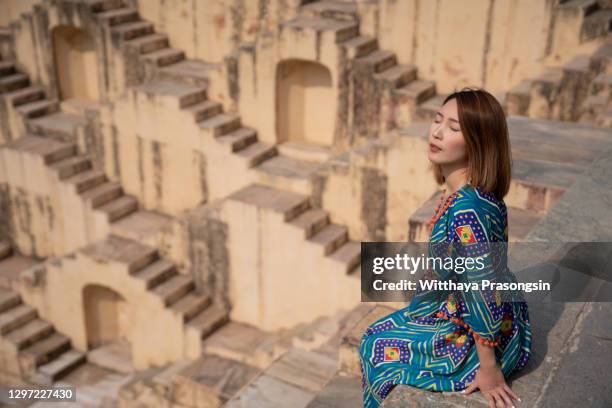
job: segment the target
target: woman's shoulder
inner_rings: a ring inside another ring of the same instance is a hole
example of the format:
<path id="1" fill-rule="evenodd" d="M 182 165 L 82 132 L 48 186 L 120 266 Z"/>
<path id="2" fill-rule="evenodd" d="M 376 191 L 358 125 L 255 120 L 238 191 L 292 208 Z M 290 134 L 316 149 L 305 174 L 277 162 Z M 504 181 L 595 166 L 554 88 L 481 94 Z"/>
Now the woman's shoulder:
<path id="1" fill-rule="evenodd" d="M 490 217 L 503 218 L 507 217 L 507 208 L 503 200 L 497 199 L 494 194 L 485 192 L 480 188 L 467 184 L 459 190 L 451 208 L 453 213 L 459 213 L 467 211 L 474 212 Z"/>

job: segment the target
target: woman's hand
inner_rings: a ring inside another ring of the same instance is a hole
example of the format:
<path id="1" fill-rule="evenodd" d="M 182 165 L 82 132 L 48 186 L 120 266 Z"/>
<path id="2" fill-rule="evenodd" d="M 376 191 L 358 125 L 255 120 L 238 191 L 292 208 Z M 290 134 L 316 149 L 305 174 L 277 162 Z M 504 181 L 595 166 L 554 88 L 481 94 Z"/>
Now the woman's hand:
<path id="1" fill-rule="evenodd" d="M 509 408 L 514 407 L 513 400 L 521 401 L 506 383 L 502 371 L 496 363 L 495 365 L 481 366 L 476 373 L 475 378 L 462 393 L 469 395 L 478 388 L 488 401 L 490 408 Z"/>

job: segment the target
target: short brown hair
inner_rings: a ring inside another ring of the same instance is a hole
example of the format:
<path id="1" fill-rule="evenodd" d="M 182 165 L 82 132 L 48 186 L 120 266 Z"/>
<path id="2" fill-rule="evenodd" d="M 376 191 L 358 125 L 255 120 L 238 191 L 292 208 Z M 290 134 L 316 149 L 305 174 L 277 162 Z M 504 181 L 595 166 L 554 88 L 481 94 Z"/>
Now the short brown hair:
<path id="1" fill-rule="evenodd" d="M 512 162 L 508 128 L 505 114 L 502 107 L 495 97 L 483 89 L 465 87 L 460 91 L 452 93 L 445 98 L 443 104 L 454 98 L 457 100 L 458 116 L 461 130 L 466 143 L 468 162 L 468 178 L 474 187 L 480 187 L 483 192 L 492 193 L 500 200 L 506 196 L 510 187 Z M 438 184 L 443 184 L 445 180 L 439 165 L 434 163 L 433 167 L 435 179 Z"/>

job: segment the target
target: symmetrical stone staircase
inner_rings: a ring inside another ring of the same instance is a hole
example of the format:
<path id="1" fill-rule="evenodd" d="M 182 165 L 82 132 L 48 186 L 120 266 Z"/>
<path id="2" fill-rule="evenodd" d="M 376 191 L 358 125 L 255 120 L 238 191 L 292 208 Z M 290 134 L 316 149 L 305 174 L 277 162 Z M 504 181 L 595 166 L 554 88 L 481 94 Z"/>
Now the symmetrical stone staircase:
<path id="1" fill-rule="evenodd" d="M 23 303 L 21 297 L 16 292 L 0 289 L 0 342 L 6 355 L 12 358 L 4 360 L 4 370 L 15 374 L 18 379 L 21 375 L 35 383 L 47 385 L 51 384 L 75 368 L 85 360 L 85 354 L 73 349 L 69 338 L 60 333 L 56 332 L 52 324 L 38 317 L 37 310 Z"/>
<path id="2" fill-rule="evenodd" d="M 247 167 L 252 167 L 277 154 L 275 147 L 258 141 L 257 133 L 254 129 L 243 126 L 238 115 L 224 113 L 222 103 L 207 99 L 207 87 L 209 80 L 206 73 L 213 65 L 202 61 L 185 59 L 185 53 L 181 50 L 170 48 L 167 36 L 156 32 L 152 23 L 140 19 L 138 10 L 123 6 L 119 0 L 100 10 L 95 16 L 111 26 L 112 35 L 127 47 L 134 49 L 140 54 L 140 64 L 146 71 L 142 75 L 145 82 L 136 89 L 146 94 L 173 95 L 179 99 L 179 106 L 193 115 L 194 121 L 217 141 L 227 146 L 230 152 L 235 153 L 246 162 Z"/>
<path id="3" fill-rule="evenodd" d="M 180 322 L 179 326 L 184 326 L 184 341 L 194 345 L 199 350 L 201 340 L 205 338 L 227 322 L 228 314 L 226 310 L 212 303 L 210 298 L 196 289 L 194 280 L 191 276 L 180 272 L 175 264 L 161 257 L 156 248 L 128 239 L 113 235 L 109 235 L 106 239 L 83 248 L 79 253 L 97 263 L 118 262 L 125 265 L 130 276 L 134 280 L 133 284 L 158 299 L 160 306 L 171 312 Z M 63 262 L 70 262 L 66 257 Z"/>
<path id="4" fill-rule="evenodd" d="M 5 117 L 9 119 L 8 123 L 5 123 L 0 133 L 0 141 L 5 142 L 19 137 L 25 128 L 24 121 L 29 119 L 33 119 L 57 112 L 59 108 L 58 100 L 47 99 L 44 89 L 40 86 L 32 85 L 28 75 L 17 71 L 15 61 L 7 60 L 0 60 L 0 94 L 2 106 L 1 109 L 7 113 Z"/>
<path id="5" fill-rule="evenodd" d="M 549 67 L 540 75 L 532 79 L 523 81 L 508 92 L 506 96 L 505 107 L 508 115 L 521 115 L 536 118 L 586 122 L 608 127 L 611 113 L 612 83 L 612 33 L 602 45 L 591 55 L 582 55 L 576 57 L 561 67 Z"/>
<path id="6" fill-rule="evenodd" d="M 359 17 L 356 3 L 328 0 L 306 3 L 300 10 L 300 16 L 283 24 L 288 29 L 303 31 L 315 31 L 318 38 L 322 38 L 326 32 L 334 33 L 335 42 L 345 51 L 350 73 L 349 86 L 352 101 L 349 109 L 352 123 L 348 126 L 362 135 L 382 134 L 391 129 L 408 125 L 414 121 L 431 119 L 437 107 L 443 99 L 443 95 L 437 95 L 434 81 L 417 79 L 417 66 L 398 63 L 396 55 L 392 51 L 378 49 L 377 39 L 359 33 Z"/>
<path id="7" fill-rule="evenodd" d="M 5 149 L 32 154 L 40 156 L 51 172 L 55 173 L 59 182 L 66 186 L 77 195 L 94 210 L 104 214 L 110 224 L 134 211 L 139 207 L 134 197 L 124 194 L 120 184 L 116 182 L 109 181 L 104 172 L 93 168 L 91 160 L 87 155 L 78 154 L 76 144 L 62 142 L 49 138 L 32 135 L 27 135 L 4 145 Z"/>
<path id="8" fill-rule="evenodd" d="M 154 79 L 135 88 L 135 91 L 147 95 L 157 95 L 176 98 L 179 107 L 190 114 L 202 130 L 214 140 L 227 147 L 227 150 L 243 160 L 247 168 L 253 167 L 277 154 L 276 148 L 268 144 L 258 141 L 256 130 L 242 126 L 239 116 L 232 114 L 224 114 L 222 104 L 207 99 L 206 87 L 204 86 L 159 79 Z"/>
<path id="9" fill-rule="evenodd" d="M 325 210 L 312 207 L 309 197 L 258 184 L 252 184 L 232 194 L 229 198 L 252 206 L 270 208 L 283 214 L 284 222 L 303 231 L 304 240 L 321 247 L 321 251 L 325 256 L 338 262 L 339 266 L 347 275 L 359 278 L 360 255 L 361 249 L 360 242 L 349 240 L 347 227 L 330 222 L 329 215 Z"/>

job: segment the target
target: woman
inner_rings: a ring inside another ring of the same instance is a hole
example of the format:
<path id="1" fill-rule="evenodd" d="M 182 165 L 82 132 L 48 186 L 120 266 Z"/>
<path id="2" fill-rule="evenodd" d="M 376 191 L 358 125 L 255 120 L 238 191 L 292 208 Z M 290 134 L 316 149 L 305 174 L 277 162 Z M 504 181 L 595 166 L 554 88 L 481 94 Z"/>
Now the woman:
<path id="1" fill-rule="evenodd" d="M 419 290 L 408 306 L 373 323 L 365 332 L 360 347 L 364 404 L 366 408 L 378 407 L 394 386 L 405 384 L 433 391 L 461 391 L 468 394 L 479 388 L 491 407 L 511 407 L 518 398 L 505 382 L 505 377 L 525 366 L 531 353 L 531 332 L 527 307 L 521 293 L 511 301 L 498 291 L 480 290 L 437 292 L 438 300 Z M 507 123 L 501 106 L 491 94 L 483 90 L 464 89 L 448 96 L 437 113 L 429 131 L 429 156 L 437 183 L 445 185 L 440 202 L 430 221 L 429 256 L 462 256 L 481 257 L 481 269 L 472 268 L 461 274 L 451 270 L 435 269 L 436 279 L 460 282 L 480 282 L 484 280 L 517 282 L 506 266 L 507 218 L 507 210 L 503 200 L 509 189 L 511 174 L 511 161 Z"/>

